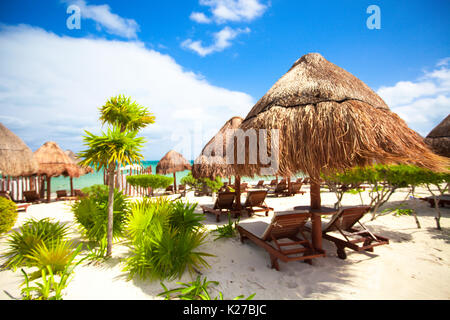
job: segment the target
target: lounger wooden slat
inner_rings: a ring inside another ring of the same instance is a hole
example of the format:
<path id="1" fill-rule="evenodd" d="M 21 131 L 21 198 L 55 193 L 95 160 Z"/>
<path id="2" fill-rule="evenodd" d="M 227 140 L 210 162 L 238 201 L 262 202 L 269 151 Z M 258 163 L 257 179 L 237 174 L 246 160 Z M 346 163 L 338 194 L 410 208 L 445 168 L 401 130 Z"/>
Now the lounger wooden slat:
<path id="1" fill-rule="evenodd" d="M 234 213 L 236 217 L 237 211 L 234 210 L 235 192 L 219 192 L 216 200 L 213 207 L 202 205 L 204 206 L 200 206 L 204 213 L 211 213 L 216 215 L 216 221 L 219 222 L 221 215 L 226 215 Z"/>
<path id="2" fill-rule="evenodd" d="M 337 248 L 337 254 L 339 258 L 346 259 L 345 248 L 349 248 L 355 251 L 373 251 L 374 246 L 389 244 L 389 239 L 372 233 L 368 228 L 359 221 L 369 210 L 370 206 L 358 206 L 356 207 L 343 208 L 331 218 L 331 219 L 322 229 L 322 237 L 327 240 L 334 242 Z M 329 234 L 332 232 L 337 232 L 341 234 L 342 238 Z M 359 229 L 352 227 L 357 223 L 361 228 Z M 310 228 L 307 224 L 304 229 L 310 231 Z M 349 239 L 353 237 L 358 237 L 355 239 Z M 364 243 L 361 245 L 357 245 L 360 243 Z"/>
<path id="3" fill-rule="evenodd" d="M 247 211 L 249 216 L 250 216 L 256 212 L 264 212 L 267 217 L 269 211 L 273 211 L 274 209 L 266 205 L 265 200 L 265 199 L 267 195 L 267 191 L 265 190 L 256 190 L 254 191 L 249 191 L 247 195 L 247 197 L 244 203 L 242 204 L 242 208 L 246 210 Z"/>
<path id="4" fill-rule="evenodd" d="M 279 212 L 275 213 L 270 223 L 260 221 L 256 221 L 245 223 L 240 223 L 237 227 L 242 243 L 246 239 L 250 240 L 267 251 L 271 261 L 271 267 L 279 270 L 278 260 L 285 262 L 298 261 L 302 260 L 311 264 L 311 259 L 325 256 L 325 253 L 322 249 L 320 252 L 314 249 L 310 242 L 304 235 L 302 231 L 307 220 L 310 218 L 311 214 L 304 212 L 291 212 Z M 281 247 L 292 246 L 297 246 L 299 245 L 303 246 L 299 248 L 283 249 Z M 297 236 L 299 233 L 305 238 L 301 239 Z"/>

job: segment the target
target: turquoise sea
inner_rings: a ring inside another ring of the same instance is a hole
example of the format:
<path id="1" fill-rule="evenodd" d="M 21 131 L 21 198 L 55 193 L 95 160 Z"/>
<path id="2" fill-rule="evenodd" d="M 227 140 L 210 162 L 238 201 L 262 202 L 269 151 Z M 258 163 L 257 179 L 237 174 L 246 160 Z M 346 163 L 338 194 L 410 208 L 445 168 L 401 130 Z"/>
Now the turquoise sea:
<path id="1" fill-rule="evenodd" d="M 80 189 L 96 184 L 103 184 L 103 170 L 101 170 L 73 179 L 74 189 Z M 51 178 L 51 189 L 54 193 L 57 190 L 70 190 L 70 178 L 61 176 L 60 177 Z M 152 167 L 152 173 L 155 174 L 158 161 L 151 160 L 149 161 L 143 161 L 141 162 L 144 168 Z M 274 179 L 276 177 L 271 177 L 259 178 L 255 177 L 254 179 L 245 177 L 241 179 L 241 181 L 250 182 L 255 182 L 261 179 L 268 180 Z M 176 173 L 177 183 L 185 176 L 189 173 L 189 169 L 184 171 L 178 172 Z M 168 174 L 167 177 L 173 177 L 173 174 Z M 190 160 L 191 164 L 193 164 L 193 160 Z M 228 179 L 224 179 L 224 181 L 228 181 Z M 297 175 L 300 177 L 303 175 Z"/>

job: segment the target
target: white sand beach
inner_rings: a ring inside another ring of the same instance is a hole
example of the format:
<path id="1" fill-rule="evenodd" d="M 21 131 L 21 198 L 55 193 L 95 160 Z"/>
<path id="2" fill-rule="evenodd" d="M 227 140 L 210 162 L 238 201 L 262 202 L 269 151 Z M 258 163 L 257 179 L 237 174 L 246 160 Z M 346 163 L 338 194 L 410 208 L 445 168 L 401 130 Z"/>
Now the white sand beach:
<path id="1" fill-rule="evenodd" d="M 442 208 L 441 231 L 436 230 L 435 210 L 421 200 L 408 200 L 404 208 L 415 208 L 422 226 L 419 230 L 412 216 L 395 216 L 389 213 L 370 222 L 370 215 L 366 215 L 363 219 L 369 229 L 390 239 L 390 244 L 376 247 L 373 252 L 358 253 L 347 249 L 347 260 L 337 258 L 335 244 L 322 240 L 327 257 L 314 259 L 312 265 L 301 262 L 280 263 L 280 272 L 270 268 L 269 254 L 248 240 L 243 245 L 238 238 L 213 240 L 213 235 L 208 235 L 208 242 L 199 249 L 216 256 L 206 259 L 212 267 L 199 270 L 209 280 L 219 281 L 219 285 L 211 288 L 212 297 L 222 292 L 226 300 L 242 294 L 246 296 L 256 293 L 254 299 L 434 299 L 450 299 L 450 208 Z M 64 299 L 163 299 L 157 295 L 163 291 L 159 281 L 152 282 L 136 279 L 128 281 L 122 260 L 127 257 L 128 247 L 117 242 L 113 247 L 113 257 L 104 263 L 97 265 L 79 265 L 75 270 L 73 279 L 65 290 Z M 27 219 L 49 217 L 72 224 L 73 218 L 66 201 L 31 205 L 25 213 L 20 213 L 15 230 Z M 2 270 L 0 274 L 0 299 L 20 299 L 20 287 L 23 277 L 20 271 Z M 265 202 L 277 211 L 288 210 L 297 205 L 309 205 L 309 191 L 305 195 L 279 198 L 268 197 Z M 405 192 L 397 191 L 383 208 L 396 208 L 406 196 Z M 201 204 L 212 204 L 212 197 L 194 197 L 193 193 L 189 193 L 184 200 Z M 220 223 L 215 223 L 215 216 L 207 214 L 204 225 L 211 230 L 227 222 L 223 217 Z M 197 277 L 186 272 L 181 279 L 164 283 L 169 288 L 179 287 L 175 281 L 189 282 Z M 346 194 L 343 199 L 343 205 L 360 205 L 359 196 Z M 322 192 L 322 205 L 333 205 L 336 200 L 334 193 Z M 250 218 L 244 216 L 240 220 L 245 223 L 267 218 L 256 215 Z M 0 253 L 5 250 L 7 234 L 0 237 Z M 80 240 L 80 236 L 74 224 L 72 238 Z M 424 189 L 418 189 L 417 196 L 429 195 Z M 362 194 L 367 202 L 367 191 Z"/>

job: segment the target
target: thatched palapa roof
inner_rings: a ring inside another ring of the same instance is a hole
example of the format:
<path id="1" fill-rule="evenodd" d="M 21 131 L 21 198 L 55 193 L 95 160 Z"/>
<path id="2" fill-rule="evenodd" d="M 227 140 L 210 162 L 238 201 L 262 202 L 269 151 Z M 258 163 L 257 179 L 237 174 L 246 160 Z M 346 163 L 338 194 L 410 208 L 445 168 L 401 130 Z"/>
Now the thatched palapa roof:
<path id="1" fill-rule="evenodd" d="M 32 150 L 23 142 L 24 141 L 12 132 L 1 123 L 0 124 L 0 174 L 3 175 L 16 177 L 19 176 L 28 176 L 36 173 L 38 169 L 38 163 L 34 160 Z"/>
<path id="2" fill-rule="evenodd" d="M 156 170 L 157 174 L 167 174 L 191 169 L 190 163 L 179 153 L 173 150 L 168 151 L 164 157 L 157 163 Z"/>
<path id="3" fill-rule="evenodd" d="M 76 163 L 80 170 L 80 175 L 83 175 L 94 172 L 93 168 L 92 168 L 88 166 L 83 166 L 79 165 L 79 163 L 81 160 L 82 159 L 78 158 L 74 152 L 70 150 L 66 150 L 65 152 L 70 158 L 74 163 Z"/>
<path id="4" fill-rule="evenodd" d="M 350 73 L 328 61 L 318 53 L 310 53 L 297 60 L 287 73 L 278 80 L 273 86 L 253 107 L 241 125 L 241 129 L 279 129 L 279 174 L 287 176 L 300 172 L 307 173 L 312 179 L 318 179 L 321 172 L 331 169 L 344 169 L 358 165 L 362 166 L 374 163 L 407 163 L 437 170 L 443 169 L 447 163 L 445 159 L 432 153 L 419 134 L 412 130 L 397 114 L 393 113 L 381 98 L 365 84 Z M 234 172 L 241 176 L 257 176 L 263 166 L 259 164 L 253 165 L 234 165 Z M 272 144 L 269 138 L 268 145 Z"/>
<path id="5" fill-rule="evenodd" d="M 226 162 L 226 156 L 227 134 L 231 133 L 241 125 L 243 118 L 235 116 L 228 120 L 211 140 L 205 145 L 200 154 L 195 160 L 192 170 L 192 173 L 195 178 L 204 177 L 215 178 L 216 176 L 225 177 L 230 175 L 229 170 L 230 169 Z M 220 148 L 222 148 L 222 155 L 218 155 Z"/>
<path id="6" fill-rule="evenodd" d="M 46 175 L 48 177 L 54 177 L 62 175 L 66 176 L 75 177 L 80 177 L 80 170 L 74 161 L 54 142 L 47 142 L 34 152 L 34 157 L 37 162 L 39 166 L 38 170 L 38 174 L 42 175 Z"/>
<path id="7" fill-rule="evenodd" d="M 434 152 L 442 156 L 449 157 L 450 159 L 450 114 L 443 120 L 429 133 L 425 139 L 425 141 L 431 148 Z"/>

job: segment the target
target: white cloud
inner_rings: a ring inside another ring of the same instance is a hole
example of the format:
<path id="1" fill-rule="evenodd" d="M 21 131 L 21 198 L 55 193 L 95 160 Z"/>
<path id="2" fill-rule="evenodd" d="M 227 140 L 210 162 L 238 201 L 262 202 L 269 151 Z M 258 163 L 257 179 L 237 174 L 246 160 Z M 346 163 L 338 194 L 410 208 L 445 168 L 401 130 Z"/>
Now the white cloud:
<path id="1" fill-rule="evenodd" d="M 230 21 L 234 22 L 247 21 L 251 21 L 261 16 L 266 10 L 267 6 L 263 4 L 258 0 L 199 0 L 200 5 L 209 7 L 213 18 L 217 23 L 224 23 Z"/>
<path id="2" fill-rule="evenodd" d="M 419 132 L 422 136 L 426 136 L 439 122 L 449 114 L 450 108 L 450 70 L 447 66 L 450 58 L 444 58 L 437 63 L 435 70 L 424 72 L 423 76 L 415 81 L 401 81 L 390 87 L 383 86 L 377 92 L 386 102 L 392 110 L 407 122 L 410 127 Z"/>
<path id="3" fill-rule="evenodd" d="M 139 30 L 139 26 L 134 19 L 127 19 L 120 16 L 111 12 L 111 8 L 107 5 L 91 5 L 87 4 L 85 0 L 65 0 L 64 2 L 78 6 L 80 8 L 81 18 L 84 19 L 91 19 L 97 23 L 97 27 L 100 31 L 103 27 L 106 32 L 111 34 L 116 35 L 130 39 L 137 39 L 137 33 Z"/>
<path id="4" fill-rule="evenodd" d="M 182 47 L 187 48 L 195 52 L 201 56 L 205 56 L 210 54 L 214 52 L 219 52 L 231 46 L 231 41 L 235 39 L 239 35 L 243 33 L 249 33 L 250 31 L 249 27 L 242 29 L 233 29 L 227 26 L 218 32 L 213 34 L 214 41 L 211 45 L 204 47 L 201 40 L 194 41 L 190 39 L 185 40 L 182 44 Z"/>
<path id="5" fill-rule="evenodd" d="M 45 30 L 24 25 L 0 26 L 0 121 L 18 135 L 34 150 L 49 140 L 56 141 L 61 147 L 78 151 L 82 149 L 81 135 L 85 129 L 98 133 L 100 129 L 98 109 L 109 97 L 119 94 L 128 95 L 155 114 L 157 122 L 144 130 L 143 134 L 149 141 L 144 152 L 146 159 L 158 159 L 170 149 L 176 148 L 188 158 L 194 158 L 211 136 L 203 134 L 217 131 L 231 116 L 246 116 L 255 100 L 247 94 L 211 85 L 200 75 L 185 70 L 169 56 L 147 48 L 140 42 L 109 41 L 104 39 L 74 38 L 56 35 Z"/>
<path id="6" fill-rule="evenodd" d="M 211 19 L 207 17 L 204 13 L 198 12 L 192 12 L 190 16 L 190 19 L 198 23 L 204 23 L 206 24 L 211 23 Z"/>

